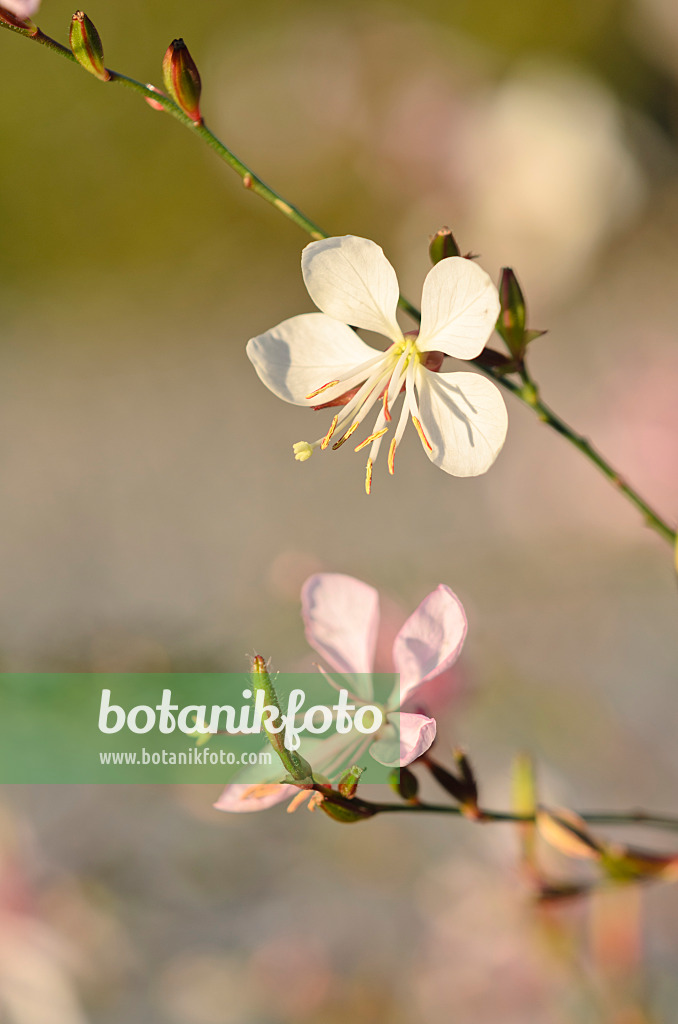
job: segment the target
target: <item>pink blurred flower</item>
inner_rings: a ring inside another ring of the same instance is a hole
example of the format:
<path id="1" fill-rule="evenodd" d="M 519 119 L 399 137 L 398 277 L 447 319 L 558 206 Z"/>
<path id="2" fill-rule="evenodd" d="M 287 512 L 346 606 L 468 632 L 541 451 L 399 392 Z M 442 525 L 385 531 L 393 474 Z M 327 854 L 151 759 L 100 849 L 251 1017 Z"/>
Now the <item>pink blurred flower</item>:
<path id="1" fill-rule="evenodd" d="M 427 715 L 400 711 L 429 683 L 448 671 L 459 655 L 466 635 L 467 621 L 462 605 L 450 588 L 441 584 L 425 598 L 397 633 L 393 645 L 393 663 L 399 678 L 383 707 L 384 723 L 377 733 L 356 739 L 355 734 L 339 735 L 305 742 L 302 755 L 312 764 L 315 773 L 337 773 L 367 752 L 382 765 L 396 767 L 410 764 L 430 747 L 435 737 L 436 722 Z M 320 573 L 309 577 L 302 589 L 302 611 L 308 641 L 335 672 L 348 676 L 349 697 L 357 704 L 374 703 L 372 676 L 374 670 L 380 614 L 378 593 L 373 587 L 344 574 Z M 261 785 L 259 768 L 253 768 L 251 784 L 241 772 L 240 782 L 228 785 L 215 805 L 217 809 L 244 812 L 265 809 L 289 797 L 305 794 L 298 787 L 271 782 Z"/>
<path id="2" fill-rule="evenodd" d="M 0 7 L 13 14 L 21 20 L 26 20 L 36 13 L 40 5 L 40 0 L 3 0 Z"/>

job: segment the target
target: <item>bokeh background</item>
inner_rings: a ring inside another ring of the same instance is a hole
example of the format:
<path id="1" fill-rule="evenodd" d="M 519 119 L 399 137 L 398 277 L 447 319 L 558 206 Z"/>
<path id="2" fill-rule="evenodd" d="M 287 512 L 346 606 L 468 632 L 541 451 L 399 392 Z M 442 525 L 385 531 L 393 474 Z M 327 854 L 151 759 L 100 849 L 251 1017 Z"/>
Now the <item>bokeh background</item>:
<path id="1" fill-rule="evenodd" d="M 454 689 L 439 720 L 439 756 L 461 743 L 473 757 L 488 805 L 507 806 L 513 753 L 526 749 L 538 759 L 543 798 L 567 806 L 676 809 L 677 581 L 668 549 L 579 454 L 509 399 L 510 433 L 500 460 L 485 478 L 454 481 L 423 459 L 415 433 L 403 443 L 395 478 L 378 465 L 370 500 L 363 493 L 364 460 L 346 451 L 295 464 L 289 445 L 325 429 L 264 391 L 244 356 L 245 340 L 289 316 L 312 309 L 298 270 L 304 235 L 255 197 L 190 134 L 125 89 L 103 85 L 38 47 L 4 31 L 0 36 L 0 185 L 2 337 L 0 344 L 0 659 L 3 670 L 241 670 L 256 649 L 284 670 L 311 666 L 299 614 L 299 585 L 317 569 L 351 573 L 381 588 L 386 622 L 396 626 L 439 581 L 451 585 L 466 605 L 471 629 Z M 484 0 L 221 2 L 94 0 L 87 9 L 103 37 L 109 66 L 159 85 L 161 56 L 172 37 L 184 36 L 202 72 L 205 119 L 237 153 L 330 232 L 364 234 L 382 244 L 415 303 L 426 271 L 428 235 L 446 223 L 495 278 L 503 264 L 515 267 L 528 297 L 531 324 L 550 333 L 534 345 L 533 369 L 547 401 L 590 437 L 668 518 L 678 512 L 678 8 L 673 0 Z M 670 1021 L 678 994 L 678 893 L 668 886 L 604 894 L 590 903 L 535 909 L 517 867 L 517 837 L 507 829 L 403 816 L 345 828 L 318 814 L 228 816 L 214 811 L 209 787 L 6 787 L 0 798 L 0 1020 L 13 1024 L 318 1024 L 455 1020 L 457 1024 Z M 63 0 L 44 0 L 39 25 L 65 42 L 72 8 Z"/>

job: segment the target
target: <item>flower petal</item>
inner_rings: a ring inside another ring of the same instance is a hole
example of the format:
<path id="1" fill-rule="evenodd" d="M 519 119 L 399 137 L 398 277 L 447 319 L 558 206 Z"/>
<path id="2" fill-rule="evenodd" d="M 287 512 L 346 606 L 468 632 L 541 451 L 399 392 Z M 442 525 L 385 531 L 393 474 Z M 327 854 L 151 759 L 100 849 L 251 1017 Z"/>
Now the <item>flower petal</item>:
<path id="1" fill-rule="evenodd" d="M 422 426 L 431 448 L 424 446 L 426 453 L 433 463 L 446 472 L 459 477 L 480 475 L 489 469 L 503 446 L 508 426 L 508 417 L 503 399 L 497 387 L 483 375 L 465 372 L 451 373 L 433 373 L 420 366 L 417 372 L 417 383 Z"/>
<path id="2" fill-rule="evenodd" d="M 30 18 L 38 9 L 40 5 L 40 0 L 3 0 L 2 7 L 14 14 L 20 19 L 23 20 Z"/>
<path id="3" fill-rule="evenodd" d="M 238 783 L 233 783 L 227 785 L 218 799 L 213 805 L 215 809 L 240 813 L 247 813 L 266 809 L 294 796 L 299 791 L 298 787 L 284 784 L 261 784 L 258 788 L 256 784 Z M 260 795 L 256 795 L 258 789 Z"/>
<path id="4" fill-rule="evenodd" d="M 325 313 L 347 324 L 381 333 L 392 340 L 400 340 L 402 335 L 395 316 L 399 295 L 397 278 L 393 268 L 378 245 L 369 239 L 349 235 L 312 242 L 302 252 L 302 271 L 308 292 L 315 304 Z"/>
<path id="5" fill-rule="evenodd" d="M 422 320 L 417 345 L 421 351 L 438 350 L 460 359 L 472 359 L 481 352 L 493 331 L 500 311 L 500 306 L 497 288 L 484 270 L 471 260 L 460 257 L 450 257 L 442 260 L 433 267 L 425 279 L 422 297 Z"/>
<path id="6" fill-rule="evenodd" d="M 384 731 L 385 735 L 370 746 L 370 754 L 376 761 L 388 767 L 402 767 L 409 764 L 430 748 L 436 734 L 436 723 L 434 719 L 418 714 L 396 712 L 387 714 L 388 725 Z"/>
<path id="7" fill-rule="evenodd" d="M 247 345 L 247 354 L 262 382 L 277 396 L 293 404 L 308 405 L 307 396 L 330 381 L 342 376 L 366 361 L 378 355 L 377 351 L 364 343 L 348 326 L 320 313 L 299 315 L 284 321 L 264 334 L 251 339 Z"/>
<path id="8" fill-rule="evenodd" d="M 379 618 L 379 602 L 377 590 L 362 582 L 345 574 L 322 573 L 311 576 L 304 584 L 302 590 L 302 611 L 308 642 L 336 670 L 343 673 L 371 673 L 373 669 Z M 373 696 L 370 680 L 355 677 L 350 688 L 361 698 L 368 700 Z"/>
<path id="9" fill-rule="evenodd" d="M 400 675 L 400 680 L 389 697 L 388 708 L 398 708 L 410 699 L 420 686 L 449 669 L 459 656 L 467 632 L 467 620 L 462 604 L 449 587 L 441 584 L 425 598 L 399 631 L 394 643 L 393 656 L 395 666 Z"/>

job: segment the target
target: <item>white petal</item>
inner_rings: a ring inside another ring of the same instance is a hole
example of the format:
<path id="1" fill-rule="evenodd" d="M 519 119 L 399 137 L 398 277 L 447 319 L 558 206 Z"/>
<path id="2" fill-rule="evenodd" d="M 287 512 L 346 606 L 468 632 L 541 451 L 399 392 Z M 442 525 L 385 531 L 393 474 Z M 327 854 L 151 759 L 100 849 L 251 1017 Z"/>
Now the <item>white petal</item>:
<path id="1" fill-rule="evenodd" d="M 433 463 L 446 472 L 456 476 L 474 476 L 482 474 L 492 465 L 505 440 L 508 423 L 507 411 L 499 390 L 491 381 L 479 374 L 463 372 L 453 373 L 432 373 L 419 366 L 417 374 L 417 383 L 422 427 L 432 447 L 431 451 L 424 446 L 425 451 Z"/>
<path id="2" fill-rule="evenodd" d="M 227 785 L 214 805 L 215 809 L 240 813 L 246 813 L 264 810 L 294 796 L 300 791 L 298 787 L 287 785 L 261 784 L 258 793 L 255 784 L 232 783 Z"/>
<path id="3" fill-rule="evenodd" d="M 361 674 L 352 676 L 350 689 L 366 701 L 372 698 L 371 680 L 367 674 L 373 671 L 379 619 L 379 601 L 377 591 L 370 586 L 348 575 L 331 573 L 319 573 L 310 577 L 302 587 L 302 612 L 308 641 L 315 650 L 325 658 L 332 668 L 342 673 Z"/>
<path id="4" fill-rule="evenodd" d="M 40 0 L 3 0 L 2 7 L 16 15 L 19 19 L 24 20 L 31 17 L 38 9 L 40 5 Z"/>
<path id="5" fill-rule="evenodd" d="M 430 748 L 436 734 L 436 721 L 424 715 L 398 712 L 387 715 L 388 724 L 382 731 L 381 737 L 370 748 L 370 755 L 381 764 L 392 767 L 402 767 L 409 764 Z"/>
<path id="6" fill-rule="evenodd" d="M 472 261 L 461 257 L 448 257 L 434 266 L 425 279 L 422 297 L 422 319 L 417 345 L 422 351 L 438 350 L 459 359 L 472 359 L 481 352 L 493 331 L 500 311 L 500 306 L 497 288 L 485 271 Z"/>
<path id="7" fill-rule="evenodd" d="M 392 340 L 399 341 L 402 335 L 395 316 L 399 295 L 397 278 L 393 268 L 378 245 L 371 240 L 349 235 L 312 242 L 302 252 L 302 271 L 308 292 L 315 304 L 326 314 L 344 323 L 381 333 Z"/>
<path id="8" fill-rule="evenodd" d="M 387 703 L 390 708 L 398 708 L 412 699 L 419 688 L 449 669 L 459 656 L 467 632 L 467 620 L 462 604 L 448 586 L 441 584 L 425 598 L 399 631 L 394 641 L 393 658 L 399 679 Z"/>
<path id="9" fill-rule="evenodd" d="M 275 395 L 293 404 L 308 405 L 306 397 L 326 383 L 348 373 L 354 368 L 377 355 L 376 350 L 368 346 L 347 326 L 323 314 L 313 313 L 294 317 L 284 321 L 263 335 L 250 339 L 247 345 L 247 354 L 261 380 Z M 321 404 L 323 400 L 319 395 L 317 402 Z"/>

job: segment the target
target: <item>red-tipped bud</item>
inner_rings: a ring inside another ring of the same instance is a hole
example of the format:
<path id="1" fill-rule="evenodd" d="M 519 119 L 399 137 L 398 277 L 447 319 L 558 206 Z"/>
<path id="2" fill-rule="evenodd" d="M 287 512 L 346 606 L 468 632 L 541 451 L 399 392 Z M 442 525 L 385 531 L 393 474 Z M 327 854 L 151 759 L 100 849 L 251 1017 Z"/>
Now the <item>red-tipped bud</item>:
<path id="1" fill-rule="evenodd" d="M 358 784 L 361 776 L 365 770 L 357 766 L 353 766 L 342 775 L 337 787 L 340 795 L 348 799 L 353 799 L 357 790 Z"/>
<path id="2" fill-rule="evenodd" d="M 168 93 L 183 111 L 198 125 L 202 122 L 200 110 L 201 81 L 197 67 L 190 54 L 183 39 L 176 39 L 171 43 L 166 52 L 163 61 L 163 75 L 165 87 Z"/>
<path id="3" fill-rule="evenodd" d="M 429 246 L 429 253 L 432 264 L 436 264 L 445 258 L 456 256 L 460 256 L 461 252 L 453 235 L 449 228 L 445 227 L 437 231 L 431 239 Z"/>
<path id="4" fill-rule="evenodd" d="M 72 18 L 69 39 L 71 49 L 78 63 L 86 70 L 102 81 L 110 81 L 111 75 L 105 67 L 102 41 L 93 23 L 83 11 L 77 11 Z"/>
<path id="5" fill-rule="evenodd" d="M 497 325 L 497 330 L 514 358 L 521 361 L 530 342 L 547 332 L 527 329 L 526 303 L 516 276 L 511 268 L 503 268 L 499 288 L 501 310 Z"/>
<path id="6" fill-rule="evenodd" d="M 26 3 L 19 5 L 17 12 L 8 10 L 0 5 L 0 21 L 25 34 L 31 36 L 37 35 L 39 29 L 27 16 L 21 17 L 24 14 L 32 13 L 32 9 L 38 5 Z"/>

